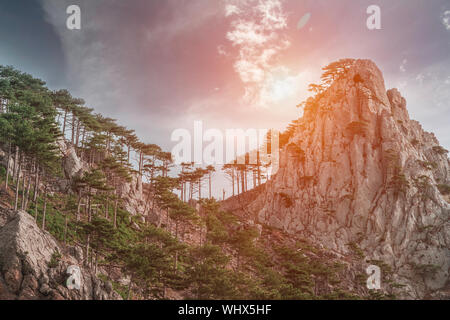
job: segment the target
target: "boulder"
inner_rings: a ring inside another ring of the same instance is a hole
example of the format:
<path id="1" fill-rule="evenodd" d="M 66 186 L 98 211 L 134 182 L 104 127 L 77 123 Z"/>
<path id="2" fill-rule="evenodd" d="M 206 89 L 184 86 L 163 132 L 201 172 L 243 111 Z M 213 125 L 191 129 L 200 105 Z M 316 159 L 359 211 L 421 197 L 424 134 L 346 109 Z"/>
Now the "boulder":
<path id="1" fill-rule="evenodd" d="M 97 277 L 91 269 L 83 267 L 80 257 L 79 249 L 69 250 L 63 247 L 47 232 L 39 229 L 32 216 L 25 212 L 0 209 L 0 216 L 5 222 L 0 227 L 0 298 L 23 299 L 85 300 L 97 299 L 108 300 L 121 299 L 119 295 L 111 289 L 111 285 L 104 282 Z M 66 281 L 69 276 L 67 270 L 69 266 L 79 266 L 81 273 L 81 290 L 69 290 L 66 286 Z M 77 258 L 73 256 L 68 252 L 76 252 Z"/>

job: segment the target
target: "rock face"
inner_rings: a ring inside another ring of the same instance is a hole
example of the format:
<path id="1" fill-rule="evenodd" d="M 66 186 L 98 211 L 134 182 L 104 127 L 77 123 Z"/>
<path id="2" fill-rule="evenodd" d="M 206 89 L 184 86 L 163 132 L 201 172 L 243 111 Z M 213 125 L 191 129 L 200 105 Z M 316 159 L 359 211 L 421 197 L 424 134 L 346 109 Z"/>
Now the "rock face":
<path id="1" fill-rule="evenodd" d="M 71 144 L 67 142 L 62 138 L 57 141 L 57 143 L 61 153 L 63 163 L 62 164 L 63 169 L 65 174 L 67 178 L 73 179 L 74 177 L 81 176 L 84 172 L 86 168 L 83 167 L 83 163 L 81 161 L 78 157 L 75 148 Z"/>
<path id="2" fill-rule="evenodd" d="M 70 187 L 70 182 L 75 178 L 84 176 L 82 175 L 89 170 L 88 164 L 79 158 L 74 147 L 70 142 L 61 139 L 57 141 L 62 159 L 62 166 L 66 179 L 65 179 L 59 183 L 62 187 L 59 188 L 63 191 L 68 191 Z M 131 174 L 131 182 L 124 183 L 120 186 L 119 195 L 123 198 L 125 209 L 134 215 L 144 212 L 146 207 L 143 192 L 143 185 L 142 181 L 137 174 Z"/>
<path id="3" fill-rule="evenodd" d="M 72 254 L 65 251 L 48 232 L 40 230 L 30 215 L 25 212 L 0 209 L 0 254 L 0 299 L 19 299 L 92 300 L 115 300 L 120 299 L 120 295 L 113 291 L 111 284 L 101 281 L 92 271 L 82 266 L 79 249 L 72 248 Z M 67 268 L 72 265 L 79 266 L 81 273 L 81 290 L 69 290 L 66 286 L 66 281 L 70 275 L 67 272 Z"/>
<path id="4" fill-rule="evenodd" d="M 405 286 L 397 292 L 401 297 L 415 299 L 442 295 L 439 290 L 448 290 L 450 259 L 450 206 L 438 189 L 437 185 L 450 185 L 449 161 L 446 153 L 432 133 L 425 132 L 417 121 L 410 120 L 406 106 L 406 102 L 397 89 L 386 91 L 382 74 L 373 62 L 366 60 L 356 60 L 351 68 L 330 86 L 313 108 L 309 108 L 298 122 L 298 127 L 286 146 L 280 152 L 280 170 L 261 190 L 242 206 L 234 199 L 223 204 L 228 209 L 239 210 L 257 223 L 266 224 L 292 233 L 299 234 L 338 252 L 346 253 L 357 245 L 364 251 L 366 260 L 379 260 L 390 266 L 394 273 L 396 282 Z"/>

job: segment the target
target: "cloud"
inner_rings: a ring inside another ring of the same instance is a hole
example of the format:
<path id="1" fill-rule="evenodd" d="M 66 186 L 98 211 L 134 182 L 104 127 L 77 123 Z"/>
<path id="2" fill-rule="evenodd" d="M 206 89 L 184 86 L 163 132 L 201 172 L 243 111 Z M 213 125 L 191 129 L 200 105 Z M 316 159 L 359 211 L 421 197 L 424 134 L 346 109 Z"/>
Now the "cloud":
<path id="1" fill-rule="evenodd" d="M 442 15 L 442 22 L 446 29 L 446 30 L 450 30 L 450 10 L 445 11 Z"/>
<path id="2" fill-rule="evenodd" d="M 214 65 L 213 57 L 217 54 L 213 33 L 218 33 L 209 23 L 217 16 L 223 17 L 222 9 L 210 1 L 194 0 L 183 3 L 177 0 L 154 1 L 138 0 L 127 2 L 120 0 L 80 0 L 76 3 L 81 7 L 82 29 L 78 31 L 66 30 L 66 7 L 74 2 L 70 0 L 40 0 L 48 21 L 53 27 L 59 38 L 66 62 L 65 70 L 70 90 L 73 94 L 86 100 L 88 106 L 107 116 L 117 118 L 121 124 L 136 130 L 143 141 L 166 145 L 170 131 L 170 125 L 183 117 L 183 108 L 198 95 L 222 83 L 212 84 L 211 78 L 216 78 L 204 64 Z M 211 35 L 207 37 L 196 37 L 194 44 L 193 38 L 199 33 Z M 192 81 L 192 74 L 203 81 Z"/>
<path id="3" fill-rule="evenodd" d="M 235 59 L 234 68 L 244 85 L 245 93 L 243 99 L 245 103 L 260 105 L 265 105 L 266 101 L 264 92 L 266 91 L 267 82 L 274 77 L 274 70 L 276 70 L 276 60 L 278 55 L 283 51 L 290 47 L 290 43 L 284 32 L 287 28 L 287 16 L 283 9 L 281 0 L 248 0 L 244 1 L 232 0 L 228 0 L 225 9 L 225 17 L 231 16 L 233 18 L 231 22 L 231 29 L 227 32 L 226 37 L 231 43 L 233 47 L 238 47 L 238 53 Z"/>
<path id="4" fill-rule="evenodd" d="M 446 80 L 444 82 L 445 84 L 450 85 L 450 76 L 448 76 Z"/>
<path id="5" fill-rule="evenodd" d="M 399 68 L 401 72 L 405 73 L 406 71 L 406 65 L 408 61 L 406 60 L 408 59 L 404 59 L 401 64 Z"/>
<path id="6" fill-rule="evenodd" d="M 235 5 L 231 4 L 227 4 L 225 7 L 225 16 L 228 17 L 232 15 L 241 13 L 241 10 Z"/>

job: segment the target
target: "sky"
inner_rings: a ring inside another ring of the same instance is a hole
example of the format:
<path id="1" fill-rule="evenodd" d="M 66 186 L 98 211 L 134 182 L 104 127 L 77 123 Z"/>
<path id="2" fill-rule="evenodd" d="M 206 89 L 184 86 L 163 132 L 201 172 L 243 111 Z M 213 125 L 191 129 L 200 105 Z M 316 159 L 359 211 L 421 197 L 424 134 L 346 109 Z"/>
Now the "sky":
<path id="1" fill-rule="evenodd" d="M 411 118 L 418 120 L 426 130 L 434 132 L 443 146 L 450 150 L 450 1 L 446 0 L 339 0 L 126 0 L 0 0 L 0 65 L 11 65 L 46 81 L 51 89 L 67 88 L 74 96 L 83 98 L 88 106 L 105 115 L 118 119 L 119 123 L 133 129 L 144 142 L 158 144 L 169 151 L 175 144 L 170 138 L 173 131 L 180 128 L 193 129 L 194 121 L 202 121 L 204 129 L 251 128 L 282 129 L 291 121 L 302 114 L 296 106 L 308 96 L 307 85 L 318 80 L 323 66 L 340 58 L 371 58 L 383 72 L 387 89 L 395 87 L 406 97 Z M 81 30 L 69 30 L 66 26 L 68 5 L 78 5 L 81 10 Z M 381 30 L 369 30 L 366 24 L 368 7 L 374 4 L 381 8 Z"/>

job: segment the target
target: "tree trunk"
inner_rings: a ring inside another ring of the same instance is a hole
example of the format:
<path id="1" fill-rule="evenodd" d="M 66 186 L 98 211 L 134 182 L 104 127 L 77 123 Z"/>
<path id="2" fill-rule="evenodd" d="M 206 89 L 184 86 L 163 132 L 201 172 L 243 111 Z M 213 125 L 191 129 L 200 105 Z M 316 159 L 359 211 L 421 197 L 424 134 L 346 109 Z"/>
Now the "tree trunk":
<path id="1" fill-rule="evenodd" d="M 140 150 L 139 157 L 139 176 L 142 177 L 142 162 L 143 154 L 142 150 Z"/>
<path id="2" fill-rule="evenodd" d="M 39 168 L 36 162 L 36 172 L 35 189 L 33 197 L 33 201 L 35 205 L 35 222 L 37 222 L 38 212 L 38 205 L 37 198 L 39 190 L 38 184 L 39 186 L 39 178 L 38 180 L 39 174 Z"/>
<path id="3" fill-rule="evenodd" d="M 78 194 L 77 212 L 76 216 L 76 220 L 77 222 L 80 221 L 80 214 L 81 208 L 82 194 L 81 189 L 79 189 Z"/>
<path id="4" fill-rule="evenodd" d="M 244 171 L 245 190 L 247 192 L 248 190 L 248 173 L 246 168 Z"/>
<path id="5" fill-rule="evenodd" d="M 76 149 L 78 149 L 80 134 L 80 120 L 77 121 L 76 137 L 75 145 Z"/>
<path id="6" fill-rule="evenodd" d="M 114 228 L 117 228 L 117 213 L 118 201 L 118 197 L 116 193 L 116 195 L 114 207 L 114 223 L 113 221 Z"/>
<path id="7" fill-rule="evenodd" d="M 89 257 L 90 241 L 90 235 L 88 235 L 87 238 L 86 249 L 86 253 L 85 266 L 88 266 L 89 264 Z"/>
<path id="8" fill-rule="evenodd" d="M 7 162 L 6 180 L 5 185 L 6 190 L 8 190 L 9 186 L 9 180 L 10 170 L 11 152 L 11 143 L 9 143 L 8 155 Z"/>
<path id="9" fill-rule="evenodd" d="M 134 277 L 130 276 L 130 281 L 127 294 L 127 300 L 130 300 L 131 293 L 132 287 L 132 282 L 133 278 Z"/>
<path id="10" fill-rule="evenodd" d="M 106 197 L 105 212 L 105 217 L 108 221 L 109 219 L 109 195 L 108 192 Z"/>
<path id="11" fill-rule="evenodd" d="M 16 180 L 15 200 L 14 209 L 16 212 L 18 209 L 18 203 L 19 193 L 20 181 L 20 177 L 21 163 L 19 159 L 19 161 L 17 171 L 18 172 L 18 176 Z"/>
<path id="12" fill-rule="evenodd" d="M 69 111 L 65 110 L 63 123 L 63 127 L 62 132 L 64 140 L 65 140 L 66 123 L 67 117 L 67 112 Z"/>
<path id="13" fill-rule="evenodd" d="M 167 209 L 166 212 L 166 227 L 169 232 L 170 232 L 169 217 L 169 209 Z"/>
<path id="14" fill-rule="evenodd" d="M 86 129 L 87 128 L 83 127 L 83 131 L 81 141 L 81 150 L 79 155 L 81 160 L 83 160 L 83 153 L 85 145 L 85 139 Z"/>
<path id="15" fill-rule="evenodd" d="M 71 128 L 72 126 L 71 130 L 72 128 L 71 137 L 71 141 L 72 145 L 74 144 L 75 134 L 75 116 L 72 112 L 72 123 Z"/>
<path id="16" fill-rule="evenodd" d="M 47 200 L 47 185 L 45 185 L 44 190 L 44 200 L 43 211 L 42 226 L 42 230 L 45 230 L 46 216 Z"/>
<path id="17" fill-rule="evenodd" d="M 27 179 L 26 187 L 25 184 L 25 179 L 24 182 L 24 186 L 22 204 L 22 210 L 26 210 L 26 206 L 28 201 L 29 192 L 31 185 L 31 177 L 30 175 Z"/>
<path id="18" fill-rule="evenodd" d="M 209 174 L 209 199 L 212 199 L 212 183 L 211 174 Z"/>
<path id="19" fill-rule="evenodd" d="M 91 187 L 89 187 L 88 190 L 88 197 L 86 206 L 87 208 L 87 212 L 88 222 L 91 222 Z"/>
<path id="20" fill-rule="evenodd" d="M 257 176 L 258 186 L 261 185 L 261 169 L 260 154 L 258 150 L 257 157 Z"/>
<path id="21" fill-rule="evenodd" d="M 24 207 L 25 212 L 28 208 L 28 205 L 30 196 L 31 184 L 32 178 L 31 171 L 28 179 L 28 181 L 26 195 Z"/>
<path id="22" fill-rule="evenodd" d="M 232 170 L 232 194 L 234 198 L 235 195 L 235 172 L 233 168 Z"/>
<path id="23" fill-rule="evenodd" d="M 177 272 L 178 264 L 178 251 L 175 252 L 174 263 L 174 271 Z M 178 226 L 179 222 L 177 221 L 176 220 L 175 229 L 176 229 L 175 234 L 175 238 L 178 242 Z"/>
<path id="24" fill-rule="evenodd" d="M 68 218 L 66 213 L 65 215 L 65 220 L 64 235 L 64 244 L 68 243 L 67 242 L 67 236 L 68 222 Z"/>
<path id="25" fill-rule="evenodd" d="M 38 212 L 38 204 L 36 200 L 35 205 L 35 214 L 34 218 L 35 222 L 37 222 Z"/>
<path id="26" fill-rule="evenodd" d="M 13 173 L 13 181 L 16 181 L 17 179 L 18 168 L 19 156 L 19 149 L 16 145 L 15 152 L 14 162 Z"/>
<path id="27" fill-rule="evenodd" d="M 33 202 L 35 202 L 37 201 L 37 197 L 39 192 L 39 176 L 40 178 L 39 171 L 39 167 L 36 161 L 36 172 L 34 189 Z"/>

